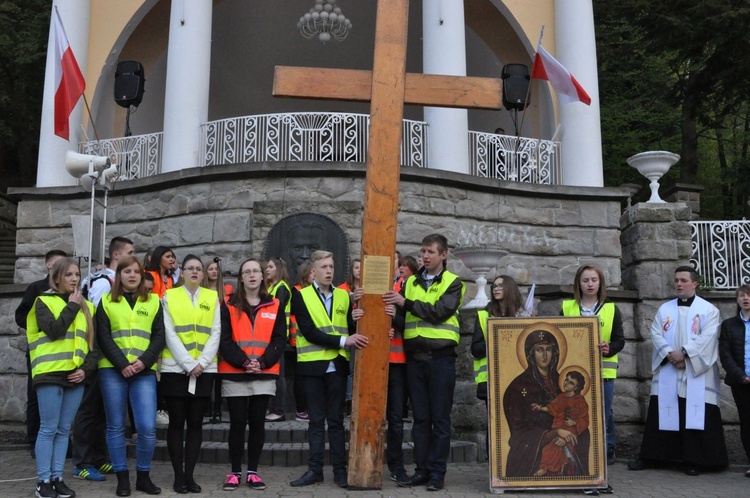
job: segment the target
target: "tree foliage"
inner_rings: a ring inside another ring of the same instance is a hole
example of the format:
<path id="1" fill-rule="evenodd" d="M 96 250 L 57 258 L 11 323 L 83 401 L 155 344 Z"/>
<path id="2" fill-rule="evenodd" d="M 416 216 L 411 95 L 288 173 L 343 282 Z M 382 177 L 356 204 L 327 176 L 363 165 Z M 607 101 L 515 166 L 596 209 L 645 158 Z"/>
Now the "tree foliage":
<path id="1" fill-rule="evenodd" d="M 51 9 L 51 0 L 7 0 L 0 2 L 0 190 L 4 191 L 9 186 L 32 186 L 35 180 L 47 44 Z"/>

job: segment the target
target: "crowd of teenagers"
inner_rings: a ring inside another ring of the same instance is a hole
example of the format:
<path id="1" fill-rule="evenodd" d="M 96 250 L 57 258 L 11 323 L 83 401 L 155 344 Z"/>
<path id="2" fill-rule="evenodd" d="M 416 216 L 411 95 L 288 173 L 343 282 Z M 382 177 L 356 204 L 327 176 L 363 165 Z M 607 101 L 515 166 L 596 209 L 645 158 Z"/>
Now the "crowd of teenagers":
<path id="1" fill-rule="evenodd" d="M 344 418 L 351 401 L 351 377 L 356 351 L 369 345 L 366 335 L 357 333 L 356 322 L 363 317 L 360 260 L 351 261 L 346 282 L 334 288 L 334 253 L 317 250 L 297 270 L 298 282 L 290 282 L 285 261 L 246 259 L 236 270 L 236 280 L 225 284 L 219 257 L 207 264 L 191 253 L 178 264 L 174 251 L 161 245 L 148 251 L 142 263 L 131 240 L 117 236 L 110 241 L 108 266 L 82 281 L 79 263 L 61 251 L 50 251 L 45 258 L 48 276 L 30 285 L 15 314 L 18 325 L 27 330 L 29 373 L 28 431 L 38 471 L 37 498 L 69 498 L 76 495 L 62 478 L 69 442 L 75 478 L 103 481 L 106 473 L 117 475 L 116 496 L 131 495 L 131 479 L 126 451 L 129 437 L 135 444 L 135 489 L 152 495 L 162 492 L 149 474 L 155 447 L 157 420 L 168 423 L 166 441 L 174 473 L 172 488 L 179 494 L 202 492 L 193 475 L 201 448 L 204 417 L 220 422 L 224 405 L 229 414 L 229 470 L 222 487 L 229 492 L 244 484 L 253 489 L 266 489 L 258 468 L 265 437 L 265 423 L 285 419 L 285 370 L 293 372 L 294 417 L 308 423 L 309 468 L 290 485 L 297 487 L 322 482 L 327 431 L 334 484 L 348 486 Z M 458 311 L 466 289 L 458 276 L 447 270 L 448 239 L 438 233 L 425 237 L 417 258 L 396 254 L 393 289 L 381 296 L 391 320 L 387 406 L 387 463 L 391 479 L 400 487 L 425 486 L 431 491 L 443 490 L 449 455 L 459 327 Z M 740 414 L 742 443 L 750 458 L 750 329 L 750 288 L 743 286 L 737 291 L 739 314 L 719 326 L 717 309 L 695 295 L 698 277 L 690 267 L 679 267 L 674 274 L 677 299 L 661 306 L 652 328 L 655 379 L 641 457 L 629 467 L 635 471 L 664 460 L 683 460 L 689 475 L 698 475 L 699 469 L 727 465 L 718 404 L 717 358 L 720 353 Z M 552 403 L 564 388 L 555 376 L 558 350 L 553 334 L 536 334 L 526 345 L 529 384 L 523 390 L 540 401 L 533 412 L 517 411 L 509 389 L 503 401 L 511 435 L 508 476 L 570 475 L 570 469 L 549 464 L 550 458 L 514 447 L 514 440 L 554 442 L 558 447 L 579 436 L 562 417 L 561 427 L 553 425 Z M 607 298 L 604 272 L 594 265 L 584 265 L 574 274 L 573 299 L 562 302 L 561 315 L 599 317 L 607 461 L 614 464 L 616 435 L 612 406 L 619 353 L 625 345 L 621 311 Z M 487 318 L 492 317 L 527 317 L 534 311 L 525 307 L 516 281 L 506 274 L 492 280 L 490 304 L 478 313 L 471 347 L 478 398 L 487 401 Z M 407 474 L 402 449 L 407 398 L 412 409 L 415 472 Z M 706 403 L 704 417 L 685 417 L 685 398 Z M 685 371 L 705 379 L 698 386 L 682 380 Z M 612 493 L 610 486 L 586 494 Z M 667 414 L 665 402 L 680 407 Z"/>

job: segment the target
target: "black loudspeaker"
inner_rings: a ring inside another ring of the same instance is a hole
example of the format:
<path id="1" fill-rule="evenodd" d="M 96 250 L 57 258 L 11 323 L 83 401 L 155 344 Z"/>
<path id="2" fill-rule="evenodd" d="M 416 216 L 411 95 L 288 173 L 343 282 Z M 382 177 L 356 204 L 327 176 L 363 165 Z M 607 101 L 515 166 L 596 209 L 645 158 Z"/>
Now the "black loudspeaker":
<path id="1" fill-rule="evenodd" d="M 526 99 L 528 91 L 530 78 L 528 66 L 521 64 L 507 64 L 503 67 L 501 77 L 503 81 L 503 106 L 509 110 L 523 110 L 530 104 Z"/>
<path id="2" fill-rule="evenodd" d="M 114 97 L 116 103 L 121 106 L 127 108 L 131 106 L 138 106 L 141 102 L 143 97 L 145 81 L 145 75 L 143 66 L 140 62 L 134 61 L 123 61 L 118 63 L 115 74 Z"/>

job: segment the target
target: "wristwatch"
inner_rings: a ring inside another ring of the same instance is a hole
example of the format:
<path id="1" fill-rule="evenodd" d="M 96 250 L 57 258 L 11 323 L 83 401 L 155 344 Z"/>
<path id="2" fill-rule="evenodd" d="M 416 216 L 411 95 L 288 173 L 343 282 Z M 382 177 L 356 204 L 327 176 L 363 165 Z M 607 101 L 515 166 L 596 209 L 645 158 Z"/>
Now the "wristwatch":
<path id="1" fill-rule="evenodd" d="M 688 356 L 687 352 L 683 346 L 681 349 L 682 354 L 687 358 Z"/>

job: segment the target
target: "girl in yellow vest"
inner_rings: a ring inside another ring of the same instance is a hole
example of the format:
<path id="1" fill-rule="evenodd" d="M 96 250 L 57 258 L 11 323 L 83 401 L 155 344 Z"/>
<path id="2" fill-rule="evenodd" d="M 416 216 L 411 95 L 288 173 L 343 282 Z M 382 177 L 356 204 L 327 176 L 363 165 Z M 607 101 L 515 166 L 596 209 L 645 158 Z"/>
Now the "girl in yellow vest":
<path id="1" fill-rule="evenodd" d="M 218 292 L 201 287 L 203 276 L 203 264 L 196 255 L 187 255 L 182 265 L 183 286 L 167 290 L 162 302 L 167 349 L 162 354 L 160 389 L 166 400 L 169 416 L 167 436 L 167 445 L 175 475 L 173 488 L 178 494 L 199 493 L 202 488 L 194 481 L 193 474 L 202 443 L 202 422 L 204 413 L 209 404 L 217 369 L 217 355 L 221 331 Z"/>
<path id="2" fill-rule="evenodd" d="M 67 498 L 74 497 L 76 493 L 63 482 L 63 470 L 67 449 L 70 428 L 82 399 L 84 388 L 83 382 L 96 369 L 97 355 L 93 352 L 94 330 L 92 319 L 93 305 L 82 297 L 79 287 L 80 279 L 80 269 L 74 258 L 61 258 L 53 266 L 50 276 L 51 289 L 38 297 L 27 317 L 27 332 L 33 385 L 38 398 L 40 421 L 40 427 L 35 447 L 37 471 L 39 480 L 36 490 L 36 496 L 42 498 L 60 497 Z"/>
<path id="3" fill-rule="evenodd" d="M 130 496 L 130 485 L 126 451 L 125 429 L 128 401 L 132 406 L 137 437 L 136 454 L 136 490 L 158 495 L 162 490 L 153 484 L 150 477 L 151 463 L 156 442 L 156 428 L 155 423 L 157 407 L 156 386 L 156 375 L 157 361 L 165 345 L 163 312 L 158 296 L 149 292 L 145 284 L 144 270 L 139 260 L 132 255 L 119 260 L 111 292 L 103 295 L 96 313 L 97 337 L 102 356 L 99 362 L 99 376 L 107 422 L 107 444 L 118 481 L 116 496 Z"/>
<path id="4" fill-rule="evenodd" d="M 242 461 L 246 425 L 248 426 L 247 449 L 247 474 L 245 482 L 251 489 L 264 490 L 266 486 L 258 474 L 257 470 L 265 439 L 265 414 L 270 398 L 276 394 L 276 380 L 281 372 L 280 360 L 283 356 L 287 335 L 286 316 L 279 300 L 268 293 L 260 261 L 250 259 L 241 264 L 235 293 L 231 294 L 227 303 L 221 307 L 221 358 L 218 368 L 222 382 L 222 397 L 227 400 L 230 415 L 229 452 L 231 463 L 231 473 L 227 475 L 223 486 L 224 490 L 233 490 L 238 487 L 242 477 Z"/>
<path id="5" fill-rule="evenodd" d="M 579 268 L 575 275 L 573 285 L 574 299 L 563 301 L 562 306 L 562 315 L 567 316 L 598 316 L 600 320 L 600 348 L 603 358 L 603 388 L 605 407 L 605 417 L 607 452 L 607 460 L 610 465 L 615 463 L 616 430 L 612 407 L 614 395 L 614 381 L 617 375 L 618 361 L 617 354 L 623 349 L 625 342 L 622 324 L 622 316 L 617 306 L 606 298 L 606 284 L 604 275 L 601 269 L 592 265 L 584 265 Z"/>
<path id="6" fill-rule="evenodd" d="M 478 311 L 476 319 L 471 347 L 471 352 L 474 358 L 474 374 L 477 387 L 476 397 L 487 402 L 487 375 L 486 326 L 488 317 L 528 317 L 529 315 L 524 308 L 524 303 L 516 282 L 511 276 L 501 275 L 494 279 L 490 287 L 491 298 L 485 309 Z"/>
<path id="7" fill-rule="evenodd" d="M 286 264 L 283 259 L 277 258 L 270 258 L 266 264 L 264 272 L 265 278 L 265 284 L 270 295 L 279 301 L 282 311 L 285 315 L 287 329 L 288 331 L 290 326 L 291 298 L 291 288 Z M 264 419 L 270 422 L 281 421 L 285 420 L 285 404 L 286 392 L 285 369 L 287 359 L 287 355 L 283 355 L 279 362 L 280 368 L 280 372 L 276 380 L 276 393 L 272 398 L 270 402 L 269 411 Z M 296 352 L 289 345 L 288 350 L 296 356 Z"/>

